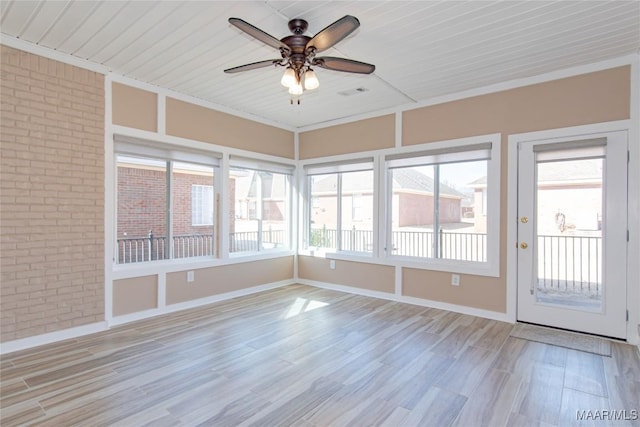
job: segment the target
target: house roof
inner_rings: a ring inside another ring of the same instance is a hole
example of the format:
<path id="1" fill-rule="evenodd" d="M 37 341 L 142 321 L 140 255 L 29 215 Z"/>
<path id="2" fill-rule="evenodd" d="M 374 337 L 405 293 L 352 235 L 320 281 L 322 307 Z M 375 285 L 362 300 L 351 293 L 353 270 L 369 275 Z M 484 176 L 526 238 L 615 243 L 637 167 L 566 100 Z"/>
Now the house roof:
<path id="1" fill-rule="evenodd" d="M 394 189 L 416 192 L 426 194 L 434 194 L 434 180 L 430 177 L 414 169 L 408 168 L 402 168 L 393 170 Z M 350 174 L 349 179 L 343 180 L 342 186 L 342 190 L 344 194 L 363 193 L 373 193 L 373 185 L 372 174 L 359 172 Z M 333 175 L 320 179 L 314 183 L 314 192 L 323 193 L 334 192 L 337 187 L 337 182 Z M 460 198 L 465 198 L 464 194 L 445 184 L 441 184 L 440 190 L 440 194 Z"/>
<path id="2" fill-rule="evenodd" d="M 584 159 L 586 160 L 574 161 L 552 162 L 538 163 L 538 182 L 543 183 L 564 183 L 568 185 L 589 182 L 598 181 L 602 179 L 602 159 Z M 468 187 L 486 187 L 487 181 L 487 175 L 480 178 L 469 183 Z"/>
<path id="3" fill-rule="evenodd" d="M 262 180 L 262 198 L 273 200 L 284 200 L 286 196 L 285 175 L 254 171 L 248 170 L 243 176 L 236 171 L 236 178 L 235 197 L 242 199 L 255 199 L 257 194 L 257 177 L 260 173 Z M 241 178 L 250 178 L 251 179 L 243 179 Z"/>

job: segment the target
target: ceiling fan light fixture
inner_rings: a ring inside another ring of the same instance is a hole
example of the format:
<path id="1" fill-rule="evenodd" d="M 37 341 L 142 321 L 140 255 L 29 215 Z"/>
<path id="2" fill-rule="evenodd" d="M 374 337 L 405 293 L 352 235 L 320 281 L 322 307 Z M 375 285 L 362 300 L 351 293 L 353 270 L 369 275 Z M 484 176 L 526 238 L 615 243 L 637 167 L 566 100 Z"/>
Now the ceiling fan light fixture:
<path id="1" fill-rule="evenodd" d="M 289 94 L 295 96 L 301 95 L 303 92 L 303 88 L 301 83 L 297 82 L 290 86 L 289 89 Z"/>
<path id="2" fill-rule="evenodd" d="M 296 75 L 294 70 L 290 67 L 288 67 L 285 71 L 281 79 L 281 84 L 285 87 L 290 88 L 296 85 Z"/>
<path id="3" fill-rule="evenodd" d="M 305 72 L 304 77 L 304 88 L 307 90 L 311 90 L 315 89 L 319 87 L 319 81 L 317 77 L 315 72 L 310 68 Z"/>
<path id="4" fill-rule="evenodd" d="M 318 32 L 312 37 L 304 35 L 308 27 L 308 22 L 298 17 L 289 21 L 288 26 L 293 35 L 278 39 L 258 28 L 239 18 L 229 18 L 229 23 L 250 36 L 268 46 L 277 49 L 281 58 L 259 61 L 223 70 L 231 74 L 271 66 L 282 66 L 286 68 L 280 82 L 282 86 L 287 87 L 293 104 L 294 97 L 300 105 L 300 97 L 305 90 L 313 90 L 319 87 L 319 80 L 311 66 L 335 71 L 362 74 L 371 74 L 376 70 L 374 65 L 344 58 L 325 56 L 317 58 L 316 54 L 329 49 L 350 35 L 361 25 L 357 17 L 346 15 Z"/>

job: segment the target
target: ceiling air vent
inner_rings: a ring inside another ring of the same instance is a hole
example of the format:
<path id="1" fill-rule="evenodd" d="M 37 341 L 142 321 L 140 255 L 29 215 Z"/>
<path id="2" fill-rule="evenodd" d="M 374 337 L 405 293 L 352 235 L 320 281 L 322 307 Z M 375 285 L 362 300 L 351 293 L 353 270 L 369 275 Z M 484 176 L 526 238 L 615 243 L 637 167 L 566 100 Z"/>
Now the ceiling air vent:
<path id="1" fill-rule="evenodd" d="M 369 91 L 369 89 L 363 87 L 359 87 L 359 88 L 352 89 L 338 92 L 339 95 L 344 96 L 346 97 L 355 95 Z"/>

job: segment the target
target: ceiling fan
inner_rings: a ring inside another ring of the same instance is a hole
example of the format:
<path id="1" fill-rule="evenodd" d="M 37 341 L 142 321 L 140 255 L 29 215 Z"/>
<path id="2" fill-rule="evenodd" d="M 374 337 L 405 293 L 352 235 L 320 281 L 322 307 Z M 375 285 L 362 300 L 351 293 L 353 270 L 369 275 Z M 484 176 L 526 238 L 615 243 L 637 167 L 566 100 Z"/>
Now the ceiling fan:
<path id="1" fill-rule="evenodd" d="M 359 27 L 360 23 L 356 17 L 350 15 L 346 15 L 328 26 L 312 37 L 304 35 L 308 27 L 307 21 L 300 19 L 293 19 L 289 21 L 288 26 L 293 35 L 287 36 L 280 40 L 239 18 L 229 18 L 229 23 L 267 45 L 279 50 L 281 58 L 261 61 L 226 69 L 224 73 L 234 73 L 256 69 L 269 66 L 282 66 L 286 69 L 281 81 L 282 85 L 289 88 L 289 93 L 293 96 L 301 95 L 304 90 L 311 90 L 319 87 L 319 82 L 312 68 L 317 67 L 336 71 L 363 74 L 371 74 L 375 69 L 374 65 L 358 61 L 343 58 L 326 56 L 322 57 L 316 57 L 317 53 L 327 50 L 348 36 Z"/>

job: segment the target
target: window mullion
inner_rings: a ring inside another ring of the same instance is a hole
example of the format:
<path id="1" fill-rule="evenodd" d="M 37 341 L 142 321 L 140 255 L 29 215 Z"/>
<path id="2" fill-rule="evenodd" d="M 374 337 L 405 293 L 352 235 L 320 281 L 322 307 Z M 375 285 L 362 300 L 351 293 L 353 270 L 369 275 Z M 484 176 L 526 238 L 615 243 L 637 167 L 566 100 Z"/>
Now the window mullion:
<path id="1" fill-rule="evenodd" d="M 257 235 L 258 252 L 263 250 L 262 234 L 263 230 L 263 191 L 262 177 L 261 173 L 256 171 L 256 205 L 256 215 L 258 223 L 258 237 Z"/>
<path id="2" fill-rule="evenodd" d="M 342 248 L 342 177 L 343 173 L 338 173 L 337 176 L 337 195 L 336 193 L 337 199 L 337 219 L 336 224 L 337 222 L 336 239 L 336 249 L 340 251 Z"/>
<path id="3" fill-rule="evenodd" d="M 213 175 L 211 183 L 212 187 L 212 194 L 211 225 L 212 223 L 211 232 L 211 253 L 213 257 L 218 257 L 218 252 L 216 249 L 216 242 L 218 235 L 217 231 L 218 223 L 217 219 L 218 211 L 216 189 L 216 182 L 219 178 L 218 168 L 213 168 Z"/>
<path id="4" fill-rule="evenodd" d="M 173 165 L 173 161 L 166 161 L 166 201 L 167 199 L 166 208 L 166 219 L 167 217 L 165 235 L 167 236 L 166 243 L 168 249 L 169 259 L 174 259 L 173 231 L 172 222 L 173 206 L 172 187 Z"/>
<path id="5" fill-rule="evenodd" d="M 308 250 L 311 246 L 312 238 L 312 216 L 313 208 L 312 189 L 311 182 L 313 178 L 309 176 L 305 176 L 304 181 L 305 179 L 304 186 L 305 192 L 304 196 L 305 200 L 303 200 L 306 211 L 306 220 L 304 226 L 303 234 L 306 240 L 302 242 L 302 247 Z"/>
<path id="6" fill-rule="evenodd" d="M 440 225 L 440 166 L 437 164 L 433 166 L 434 168 L 434 225 L 433 236 L 434 248 L 433 250 L 434 258 L 441 258 L 442 256 L 441 252 Z"/>
<path id="7" fill-rule="evenodd" d="M 393 229 L 393 187 L 393 179 L 392 170 L 385 168 L 384 177 L 386 183 L 385 190 L 385 205 L 383 234 L 385 247 L 384 248 L 384 255 L 389 256 L 394 254 Z"/>

